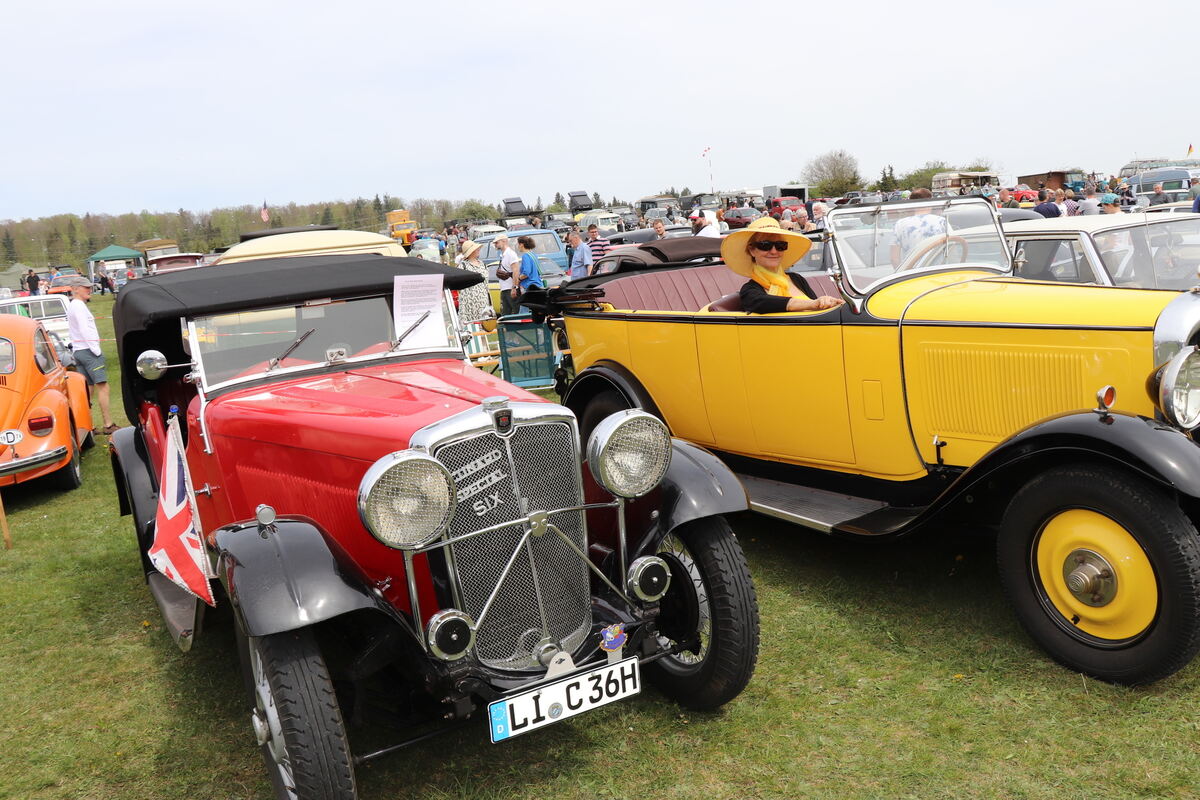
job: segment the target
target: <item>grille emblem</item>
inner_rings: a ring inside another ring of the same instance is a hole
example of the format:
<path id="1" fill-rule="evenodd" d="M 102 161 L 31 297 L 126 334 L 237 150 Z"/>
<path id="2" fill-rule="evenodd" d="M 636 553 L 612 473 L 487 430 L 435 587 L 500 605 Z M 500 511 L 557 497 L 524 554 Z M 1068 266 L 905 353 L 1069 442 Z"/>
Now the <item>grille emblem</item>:
<path id="1" fill-rule="evenodd" d="M 506 435 L 512 431 L 512 411 L 509 409 L 502 409 L 493 412 L 493 423 L 498 434 L 502 435 Z"/>

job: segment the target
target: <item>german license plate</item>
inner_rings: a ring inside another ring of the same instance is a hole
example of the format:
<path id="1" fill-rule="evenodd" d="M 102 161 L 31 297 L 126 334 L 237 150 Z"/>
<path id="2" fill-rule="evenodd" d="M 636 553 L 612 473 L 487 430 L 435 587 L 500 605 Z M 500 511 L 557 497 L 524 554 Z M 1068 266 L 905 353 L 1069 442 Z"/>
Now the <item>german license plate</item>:
<path id="1" fill-rule="evenodd" d="M 640 692 L 640 673 L 637 658 L 632 657 L 586 672 L 573 675 L 488 704 L 491 742 L 497 743 L 569 718 Z"/>

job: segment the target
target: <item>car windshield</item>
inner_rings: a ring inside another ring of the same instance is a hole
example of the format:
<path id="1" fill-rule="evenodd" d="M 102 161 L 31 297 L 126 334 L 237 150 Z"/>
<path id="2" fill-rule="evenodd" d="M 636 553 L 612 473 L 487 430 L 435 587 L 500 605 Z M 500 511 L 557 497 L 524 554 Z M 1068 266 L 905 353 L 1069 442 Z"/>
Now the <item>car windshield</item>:
<path id="1" fill-rule="evenodd" d="M 332 301 L 313 301 L 300 305 L 250 310 L 195 318 L 192 322 L 191 348 L 199 363 L 207 390 L 228 384 L 321 368 L 332 362 L 363 362 L 416 352 L 456 350 L 453 319 L 442 294 L 431 325 L 428 316 L 408 336 L 400 346 L 392 350 L 396 334 L 390 298 L 380 296 Z M 400 320 L 401 334 L 420 318 Z"/>
<path id="2" fill-rule="evenodd" d="M 1093 241 L 1108 272 L 1117 286 L 1178 290 L 1191 288 L 1197 284 L 1197 270 L 1200 266 L 1200 218 L 1189 216 L 1093 234 Z"/>
<path id="3" fill-rule="evenodd" d="M 962 264 L 1005 270 L 1010 270 L 1010 257 L 991 205 L 981 198 L 962 197 L 894 205 L 856 206 L 836 209 L 829 214 L 835 256 L 853 287 L 862 294 L 896 273 Z"/>

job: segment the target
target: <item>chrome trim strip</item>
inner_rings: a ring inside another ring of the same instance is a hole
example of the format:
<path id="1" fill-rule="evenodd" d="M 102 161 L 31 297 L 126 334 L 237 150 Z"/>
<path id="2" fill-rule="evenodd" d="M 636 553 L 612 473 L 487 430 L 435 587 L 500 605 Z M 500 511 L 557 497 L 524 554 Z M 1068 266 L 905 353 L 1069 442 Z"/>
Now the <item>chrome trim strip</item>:
<path id="1" fill-rule="evenodd" d="M 424 651 L 429 653 L 428 636 L 428 631 L 423 623 L 422 619 L 413 563 L 413 551 L 403 551 L 404 558 L 406 579 L 412 613 L 414 628 L 421 632 L 418 638 Z"/>
<path id="2" fill-rule="evenodd" d="M 438 541 L 412 551 L 415 555 L 427 552 L 466 540 L 484 534 L 510 527 L 530 524 L 530 516 L 522 516 L 506 522 L 484 528 L 449 539 Z M 543 511 L 548 515 L 570 512 L 606 508 L 617 508 L 617 501 L 610 502 L 585 504 Z"/>
<path id="3" fill-rule="evenodd" d="M 203 443 L 203 450 L 205 454 L 213 454 L 213 448 L 206 420 L 206 411 L 209 403 L 203 363 L 193 321 L 187 319 L 188 346 L 194 361 L 194 371 L 199 374 L 200 380 L 195 384 L 200 405 L 198 416 L 200 432 Z"/>
<path id="4" fill-rule="evenodd" d="M 58 460 L 67 455 L 68 450 L 66 446 L 60 446 L 53 449 L 22 458 L 13 460 L 0 465 L 0 477 L 8 476 L 31 470 Z"/>

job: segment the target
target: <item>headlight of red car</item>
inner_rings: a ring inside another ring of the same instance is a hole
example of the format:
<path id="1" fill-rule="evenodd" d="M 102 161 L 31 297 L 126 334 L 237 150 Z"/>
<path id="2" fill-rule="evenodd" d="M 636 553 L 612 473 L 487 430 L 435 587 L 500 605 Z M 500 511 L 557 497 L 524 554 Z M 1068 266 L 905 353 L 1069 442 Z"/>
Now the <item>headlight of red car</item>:
<path id="1" fill-rule="evenodd" d="M 413 451 L 399 451 L 384 457 L 370 467 L 361 481 L 358 493 L 359 514 L 364 525 L 378 540 L 390 547 L 405 550 L 420 548 L 432 541 L 445 530 L 454 512 L 456 501 L 454 482 L 446 468 L 433 457 Z"/>

